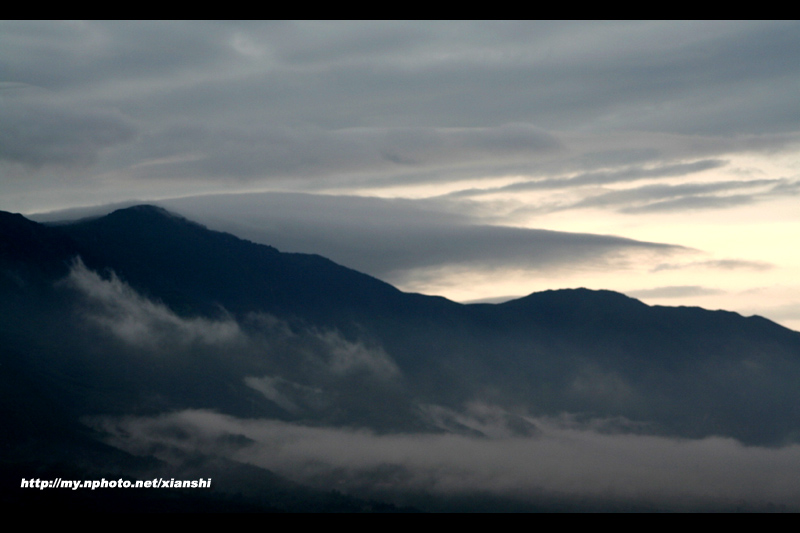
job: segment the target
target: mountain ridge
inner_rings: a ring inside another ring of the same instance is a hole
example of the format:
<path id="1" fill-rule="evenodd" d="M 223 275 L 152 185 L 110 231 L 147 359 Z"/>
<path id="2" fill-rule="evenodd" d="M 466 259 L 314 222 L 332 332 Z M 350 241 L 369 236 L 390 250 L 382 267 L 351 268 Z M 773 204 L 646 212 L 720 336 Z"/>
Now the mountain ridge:
<path id="1" fill-rule="evenodd" d="M 382 393 L 367 381 L 350 388 L 367 387 L 383 399 L 353 419 L 385 430 L 414 423 L 411 405 L 416 401 L 456 407 L 477 398 L 527 406 L 536 413 L 585 412 L 594 416 L 659 417 L 659 425 L 691 436 L 708 434 L 702 418 L 685 417 L 681 401 L 711 402 L 705 383 L 716 383 L 720 390 L 738 387 L 744 395 L 760 395 L 751 408 L 730 399 L 725 401 L 725 431 L 742 439 L 776 439 L 782 430 L 775 415 L 760 415 L 774 425 L 769 431 L 742 425 L 737 409 L 790 414 L 780 397 L 793 387 L 792 376 L 800 376 L 800 334 L 763 318 L 746 318 L 732 312 L 648 305 L 617 292 L 582 288 L 543 291 L 500 304 L 462 304 L 439 297 L 403 292 L 382 281 L 314 254 L 287 253 L 210 229 L 156 206 L 131 206 L 98 218 L 49 226 L 27 221 L 20 215 L 0 214 L 0 271 L 7 315 L 19 315 L 4 328 L 11 344 L 50 358 L 48 342 L 35 340 L 37 319 L 52 325 L 53 334 L 77 352 L 97 350 L 73 335 L 95 323 L 93 336 L 101 333 L 96 324 L 105 324 L 105 340 L 94 341 L 98 347 L 113 341 L 111 350 L 134 354 L 151 334 L 163 342 L 202 323 L 208 331 L 230 331 L 246 337 L 245 346 L 254 346 L 266 339 L 293 353 L 313 353 L 322 361 L 340 360 L 341 376 L 310 375 L 290 362 L 277 363 L 253 352 L 245 366 L 271 368 L 288 381 L 256 385 L 277 399 L 276 386 L 295 399 L 262 400 L 264 413 L 299 412 L 311 391 L 367 371 L 400 377 Z M 144 368 L 139 376 L 128 372 L 130 395 L 109 397 L 106 403 L 123 407 L 144 393 L 136 392 L 149 378 L 165 401 L 143 405 L 168 405 L 181 396 L 167 385 L 175 378 L 154 377 Z M 226 368 L 223 360 L 213 362 L 214 373 L 191 369 L 190 357 L 182 370 L 210 380 L 207 389 L 217 391 L 223 380 L 242 381 L 241 369 Z M 245 413 L 252 390 L 220 393 L 219 402 L 238 413 Z M 180 406 L 209 408 L 215 404 L 193 393 L 179 400 Z M 774 387 L 764 389 L 764 380 L 746 369 L 753 367 L 768 369 Z M 134 325 L 144 330 L 143 338 L 110 336 Z M 358 403 L 354 395 L 333 419 L 346 419 Z M 395 401 L 400 402 L 395 423 L 380 413 Z M 87 269 L 76 274 L 73 257 L 82 257 Z M 59 282 L 68 276 L 82 275 L 82 284 Z M 174 349 L 180 354 L 194 345 L 180 342 Z M 263 329 L 277 320 L 285 329 Z M 30 292 L 28 285 L 40 286 L 40 293 Z M 88 354 L 85 365 L 96 365 Z"/>
<path id="2" fill-rule="evenodd" d="M 157 459 L 164 452 L 180 465 L 170 472 L 223 472 L 204 448 L 184 450 L 194 426 L 182 426 L 181 416 L 231 424 L 240 421 L 291 430 L 362 431 L 377 435 L 448 435 L 493 440 L 498 435 L 535 439 L 552 420 L 581 421 L 616 432 L 686 439 L 729 438 L 748 445 L 777 446 L 800 443 L 800 334 L 763 318 L 692 307 L 650 306 L 620 293 L 582 288 L 541 291 L 500 304 L 461 304 L 442 297 L 403 292 L 389 284 L 318 255 L 289 253 L 219 232 L 155 206 L 131 206 L 100 217 L 52 225 L 38 224 L 18 214 L 0 213 L 0 353 L 2 402 L 0 424 L 5 428 L 6 478 L 14 480 L 19 464 L 40 461 L 47 472 L 60 471 L 56 459 L 89 476 L 116 470 L 139 478 L 168 468 Z M 223 433 L 219 451 L 254 445 L 252 437 Z M 137 419 L 157 426 L 154 434 L 142 434 L 125 426 Z M 321 498 L 334 507 L 371 508 L 362 502 Z M 238 508 L 225 491 L 220 508 Z M 97 441 L 103 441 L 105 460 L 96 459 Z M 287 489 L 292 502 L 300 489 Z M 260 496 L 263 508 L 276 508 Z"/>
<path id="3" fill-rule="evenodd" d="M 227 232 L 212 230 L 204 225 L 172 212 L 162 207 L 149 204 L 138 204 L 133 206 L 117 209 L 106 215 L 98 216 L 72 221 L 52 222 L 44 223 L 43 226 L 72 226 L 96 223 L 103 220 L 113 220 L 119 217 L 136 213 L 147 216 L 159 216 L 177 221 L 200 230 L 204 230 L 212 234 L 223 235 L 256 247 L 262 247 L 279 253 L 288 256 L 317 258 L 353 272 L 358 272 L 348 267 L 334 262 L 318 254 L 314 254 L 287 252 L 280 252 L 275 247 L 241 238 Z M 416 295 L 444 300 L 457 305 L 493 305 L 510 308 L 515 307 L 521 308 L 528 304 L 545 300 L 552 294 L 562 296 L 574 294 L 580 298 L 591 294 L 596 301 L 605 298 L 604 303 L 615 301 L 637 302 L 638 305 L 650 307 L 679 308 L 697 307 L 706 311 L 715 312 L 696 306 L 670 306 L 648 305 L 637 299 L 618 292 L 605 289 L 590 289 L 583 287 L 555 289 L 534 292 L 524 296 L 496 304 L 462 304 L 437 295 L 424 295 L 417 293 L 407 293 L 400 291 L 391 285 L 371 276 L 359 272 L 361 275 L 381 283 L 401 293 L 409 295 Z M 137 223 L 137 220 L 130 220 L 131 223 Z M 759 318 L 770 321 L 766 317 Z"/>

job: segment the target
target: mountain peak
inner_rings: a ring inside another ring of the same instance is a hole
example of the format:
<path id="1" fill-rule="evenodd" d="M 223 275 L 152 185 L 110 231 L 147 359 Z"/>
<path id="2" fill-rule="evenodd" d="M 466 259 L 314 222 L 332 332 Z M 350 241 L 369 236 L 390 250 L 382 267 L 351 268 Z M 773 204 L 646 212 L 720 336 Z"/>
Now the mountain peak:
<path id="1" fill-rule="evenodd" d="M 167 210 L 161 207 L 150 204 L 140 204 L 129 207 L 118 209 L 108 214 L 107 217 L 120 217 L 137 216 L 158 217 L 162 217 L 190 222 L 189 220 L 182 216 Z M 193 222 L 191 223 L 199 225 L 199 224 Z"/>
<path id="2" fill-rule="evenodd" d="M 113 212 L 125 212 L 148 213 L 155 213 L 164 215 L 169 216 L 177 216 L 169 211 L 161 207 L 150 204 L 140 204 L 129 207 L 118 209 Z"/>
<path id="3" fill-rule="evenodd" d="M 193 221 L 161 207 L 149 204 L 141 204 L 118 209 L 104 216 L 87 220 L 88 222 L 105 226 L 120 226 L 125 228 L 129 231 L 149 230 L 163 232 L 166 227 L 181 228 L 192 231 L 203 230 L 211 231 L 204 225 Z"/>
<path id="4" fill-rule="evenodd" d="M 524 297 L 506 302 L 500 305 L 508 307 L 525 307 L 533 305 L 550 305 L 557 304 L 561 306 L 612 306 L 616 308 L 623 307 L 647 307 L 640 301 L 621 293 L 609 290 L 595 290 L 581 287 L 572 289 L 559 289 L 536 292 Z"/>

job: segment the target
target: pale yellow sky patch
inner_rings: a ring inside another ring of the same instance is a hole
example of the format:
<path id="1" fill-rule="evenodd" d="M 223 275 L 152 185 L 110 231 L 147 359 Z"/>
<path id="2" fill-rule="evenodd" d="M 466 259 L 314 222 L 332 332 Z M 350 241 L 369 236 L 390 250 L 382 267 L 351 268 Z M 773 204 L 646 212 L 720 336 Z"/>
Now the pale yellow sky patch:
<path id="1" fill-rule="evenodd" d="M 641 297 L 646 303 L 656 305 L 696 305 L 711 309 L 727 309 L 746 314 L 760 313 L 788 327 L 800 330 L 800 254 L 795 244 L 800 240 L 800 197 L 769 195 L 758 198 L 754 203 L 731 207 L 629 214 L 617 212 L 610 208 L 572 209 L 547 213 L 528 212 L 526 216 L 502 224 L 532 228 L 619 236 L 644 241 L 674 244 L 693 249 L 672 258 L 642 255 L 624 268 L 568 269 L 535 271 L 507 270 L 488 272 L 446 270 L 437 275 L 433 272 L 400 288 L 432 294 L 440 294 L 460 302 L 502 296 L 523 296 L 531 292 L 556 288 L 579 287 L 634 292 L 667 287 L 696 287 L 696 294 L 685 288 L 680 297 Z M 710 183 L 759 179 L 796 179 L 800 161 L 795 154 L 780 153 L 768 156 L 740 155 L 724 158 L 731 161 L 727 166 L 680 177 L 615 183 L 601 187 L 576 187 L 571 189 L 499 193 L 473 197 L 473 201 L 532 205 L 573 202 L 598 191 L 624 190 L 652 184 Z M 724 268 L 712 261 L 744 261 L 736 268 Z M 744 194 L 763 191 L 765 187 L 739 189 L 727 194 Z M 655 270 L 660 263 L 685 266 L 681 268 Z M 499 185 L 480 182 L 476 187 L 485 188 Z M 518 177 L 506 181 L 512 183 L 523 180 Z"/>

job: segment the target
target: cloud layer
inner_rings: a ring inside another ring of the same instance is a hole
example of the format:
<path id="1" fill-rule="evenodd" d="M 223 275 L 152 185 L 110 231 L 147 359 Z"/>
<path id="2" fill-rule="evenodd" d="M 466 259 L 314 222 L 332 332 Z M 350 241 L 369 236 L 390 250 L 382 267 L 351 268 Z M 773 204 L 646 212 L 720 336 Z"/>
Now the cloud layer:
<path id="1" fill-rule="evenodd" d="M 160 204 L 217 229 L 224 230 L 254 241 L 272 245 L 283 251 L 321 254 L 344 265 L 394 283 L 403 283 L 425 271 L 453 267 L 490 270 L 501 269 L 551 270 L 566 267 L 603 268 L 610 262 L 620 264 L 628 257 L 659 257 L 687 251 L 681 247 L 668 244 L 637 241 L 614 236 L 552 231 L 482 224 L 480 212 L 459 211 L 446 203 L 338 196 L 265 193 L 261 194 L 208 196 L 164 201 Z"/>
<path id="2" fill-rule="evenodd" d="M 781 149 L 797 141 L 795 101 L 797 22 L 277 22 L 138 22 L 126 21 L 36 22 L 4 21 L 0 45 L 7 52 L 0 61 L 0 112 L 15 133 L 0 143 L 0 161 L 30 165 L 97 163 L 96 176 L 105 175 L 106 201 L 126 199 L 111 192 L 133 187 L 161 194 L 225 184 L 241 188 L 257 183 L 290 187 L 336 188 L 361 183 L 389 185 L 533 174 L 557 179 L 562 172 L 582 172 L 561 186 L 601 179 L 631 179 L 638 172 L 612 168 L 643 164 L 662 169 L 661 176 L 713 167 L 728 152 Z M 54 174 L 28 172 L 46 186 Z M 123 147 L 98 158 L 100 149 Z"/>
<path id="3" fill-rule="evenodd" d="M 24 87 L 11 87 L 4 96 L 0 86 L 0 121 L 3 125 L 3 130 L 0 134 L 0 163 L 23 166 L 31 170 L 37 170 L 44 166 L 87 168 L 96 162 L 99 154 L 103 149 L 131 141 L 137 132 L 132 120 L 116 110 L 72 105 L 60 102 L 52 95 Z"/>
<path id="4" fill-rule="evenodd" d="M 795 481 L 800 473 L 800 447 L 793 445 L 780 448 L 746 447 L 732 439 L 712 437 L 698 440 L 676 439 L 610 430 L 600 420 L 582 424 L 568 417 L 559 419 L 525 418 L 526 422 L 537 429 L 535 436 L 475 437 L 452 434 L 410 434 L 378 435 L 368 431 L 306 426 L 267 420 L 243 420 L 206 411 L 185 411 L 153 418 L 105 419 L 94 423 L 109 434 L 112 443 L 136 454 L 156 453 L 165 459 L 176 460 L 186 453 L 201 451 L 260 466 L 302 482 L 327 486 L 334 481 L 340 489 L 363 496 L 426 493 L 436 496 L 490 495 L 516 498 L 531 503 L 555 497 L 570 501 L 604 501 L 612 505 L 627 504 L 649 505 L 658 509 L 691 510 L 736 508 L 767 509 L 769 505 L 796 509 L 800 492 Z M 239 434 L 247 444 L 232 446 Z M 479 411 L 488 407 L 472 406 Z"/>

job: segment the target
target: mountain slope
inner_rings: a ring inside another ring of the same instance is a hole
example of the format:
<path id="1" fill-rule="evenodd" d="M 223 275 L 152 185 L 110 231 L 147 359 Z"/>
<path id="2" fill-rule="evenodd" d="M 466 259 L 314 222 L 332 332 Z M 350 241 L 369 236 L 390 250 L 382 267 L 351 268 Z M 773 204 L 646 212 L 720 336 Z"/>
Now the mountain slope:
<path id="1" fill-rule="evenodd" d="M 541 431 L 537 420 L 563 416 L 655 435 L 697 438 L 724 436 L 749 444 L 778 445 L 800 441 L 800 334 L 761 318 L 695 308 L 652 307 L 615 292 L 580 289 L 539 292 L 504 304 L 460 304 L 438 297 L 404 293 L 381 281 L 314 255 L 285 253 L 206 228 L 156 207 L 134 206 L 94 219 L 46 227 L 19 216 L 0 212 L 0 332 L 3 396 L 0 420 L 6 429 L 4 446 L 8 457 L 45 457 L 47 446 L 65 446 L 87 465 L 93 440 L 101 438 L 146 455 L 170 448 L 184 462 L 199 452 L 185 452 L 181 439 L 142 448 L 129 429 L 118 429 L 132 416 L 161 420 L 182 412 L 212 412 L 222 416 L 328 428 L 366 428 L 384 436 L 401 433 L 448 434 L 485 437 L 497 434 L 531 438 Z M 235 433 L 224 446 L 247 448 L 251 440 Z M 129 461 L 122 455 L 110 459 L 110 464 Z M 166 439 L 158 430 L 146 439 Z"/>
<path id="2" fill-rule="evenodd" d="M 679 430 L 693 436 L 710 432 L 704 423 L 712 412 L 725 414 L 714 428 L 745 439 L 776 439 L 787 425 L 772 422 L 795 415 L 793 407 L 780 399 L 790 392 L 800 357 L 800 335 L 759 317 L 744 318 L 734 313 L 688 308 L 651 307 L 618 293 L 580 289 L 541 292 L 499 305 L 461 305 L 442 298 L 403 293 L 383 282 L 314 255 L 290 254 L 211 230 L 154 206 L 135 206 L 93 219 L 46 228 L 13 215 L 6 225 L 6 264 L 50 273 L 41 278 L 49 282 L 66 273 L 71 255 L 80 255 L 90 270 L 114 275 L 140 295 L 186 320 L 229 321 L 251 336 L 258 334 L 257 316 L 275 316 L 300 337 L 283 339 L 283 350 L 327 352 L 376 354 L 381 364 L 397 365 L 396 380 L 404 398 L 456 407 L 474 399 L 523 404 L 539 413 L 566 411 L 637 419 L 657 417 L 670 431 Z M 230 363 L 217 361 L 204 370 L 180 367 L 200 380 L 209 371 L 213 382 L 240 380 L 245 368 L 289 372 L 310 387 L 312 379 L 295 369 L 274 366 L 273 361 L 251 353 L 235 372 Z M 160 396 L 175 396 L 168 384 L 183 378 L 166 379 L 163 375 L 147 379 L 146 389 L 167 388 Z M 192 401 L 184 406 L 213 407 L 213 403 Z M 246 395 L 223 405 L 247 404 Z M 114 349 L 121 352 L 138 348 L 124 344 Z M 742 412 L 756 422 L 743 425 Z M 719 393 L 710 393 L 705 385 L 713 383 Z M 51 297 L 68 298 L 62 290 Z"/>
<path id="3" fill-rule="evenodd" d="M 418 300 L 437 301 L 437 305 L 446 304 L 444 299 L 403 294 L 392 286 L 369 276 L 341 266 L 318 255 L 282 253 L 271 247 L 242 240 L 229 234 L 212 231 L 155 206 L 134 206 L 93 220 L 60 226 L 63 231 L 96 254 L 98 262 L 89 267 L 111 267 L 130 284 L 180 311 L 213 314 L 218 304 L 235 313 L 273 312 L 326 323 L 333 319 L 344 324 L 347 319 L 369 314 L 421 312 L 417 305 Z"/>

